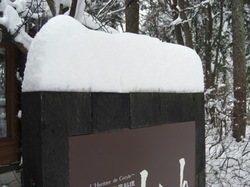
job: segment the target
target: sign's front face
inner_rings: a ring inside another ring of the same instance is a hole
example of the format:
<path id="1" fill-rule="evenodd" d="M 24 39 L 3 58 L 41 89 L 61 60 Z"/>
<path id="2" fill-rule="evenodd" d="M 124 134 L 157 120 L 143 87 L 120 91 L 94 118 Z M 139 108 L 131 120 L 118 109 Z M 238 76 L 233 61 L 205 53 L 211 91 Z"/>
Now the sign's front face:
<path id="1" fill-rule="evenodd" d="M 113 132 L 78 136 L 69 137 L 70 186 L 73 187 L 180 187 L 195 186 L 195 121 L 190 122 L 186 122 L 129 130 L 125 130 Z"/>

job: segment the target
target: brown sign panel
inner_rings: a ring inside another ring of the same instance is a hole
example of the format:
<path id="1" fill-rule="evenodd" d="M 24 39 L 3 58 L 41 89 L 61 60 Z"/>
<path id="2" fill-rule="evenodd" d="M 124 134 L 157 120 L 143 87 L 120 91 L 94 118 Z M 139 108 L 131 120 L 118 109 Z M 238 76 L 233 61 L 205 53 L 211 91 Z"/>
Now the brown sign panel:
<path id="1" fill-rule="evenodd" d="M 195 186 L 195 121 L 187 122 L 163 125 L 159 126 L 105 133 L 77 136 L 69 137 L 69 151 L 70 187 L 182 187 Z"/>

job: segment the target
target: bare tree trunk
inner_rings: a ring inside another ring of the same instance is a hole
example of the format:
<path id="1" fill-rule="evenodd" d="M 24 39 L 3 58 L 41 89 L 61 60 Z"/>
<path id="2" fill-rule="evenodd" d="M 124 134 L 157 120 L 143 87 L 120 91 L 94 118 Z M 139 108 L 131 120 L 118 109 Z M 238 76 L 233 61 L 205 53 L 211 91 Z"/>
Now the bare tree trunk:
<path id="1" fill-rule="evenodd" d="M 205 25 L 205 68 L 205 85 L 206 89 L 213 89 L 215 88 L 214 81 L 214 75 L 212 67 L 212 35 L 212 29 L 213 23 L 211 6 L 209 3 L 205 9 L 206 14 Z M 215 106 L 212 106 L 208 108 L 208 112 L 211 117 L 210 118 L 210 122 L 213 126 L 214 127 L 216 126 L 215 119 Z M 215 98 L 215 90 L 210 91 L 212 92 L 207 93 L 207 100 L 214 100 Z"/>
<path id="2" fill-rule="evenodd" d="M 181 24 L 177 24 L 179 25 L 175 25 L 175 33 L 177 41 L 178 44 L 183 45 L 184 45 L 183 36 L 182 38 Z M 177 0 L 173 0 L 172 4 L 173 3 L 172 5 L 171 3 L 171 8 L 174 12 L 173 13 L 173 20 L 177 19 L 179 16 L 179 12 L 177 8 Z"/>
<path id="3" fill-rule="evenodd" d="M 178 0 L 178 4 L 181 10 L 180 11 L 180 16 L 184 23 L 183 24 L 183 29 L 185 37 L 185 45 L 191 48 L 193 48 L 193 43 L 191 30 L 190 29 L 188 21 L 187 23 L 187 18 L 186 14 L 184 10 L 185 9 L 185 5 L 184 0 Z"/>
<path id="4" fill-rule="evenodd" d="M 224 11 L 223 13 L 224 0 L 221 0 L 220 3 L 220 22 L 217 38 L 216 48 L 215 59 L 215 66 L 214 75 L 215 73 L 214 77 L 218 77 L 217 73 L 218 75 L 218 72 L 217 71 L 219 62 L 217 61 L 219 61 L 219 57 L 221 45 L 222 34 L 223 24 L 223 17 Z"/>
<path id="5" fill-rule="evenodd" d="M 138 0 L 126 0 L 126 3 L 127 7 L 125 12 L 126 22 L 126 32 L 137 33 L 139 33 L 139 7 Z"/>
<path id="6" fill-rule="evenodd" d="M 245 137 L 246 125 L 246 63 L 244 39 L 244 28 L 243 5 L 243 0 L 232 0 L 232 18 L 233 40 L 233 63 L 234 69 L 233 73 L 234 83 L 234 98 L 235 100 L 234 105 L 234 109 L 233 116 L 234 114 L 233 123 L 233 136 L 236 140 L 237 141 L 241 141 L 241 136 Z"/>
<path id="7" fill-rule="evenodd" d="M 77 4 L 77 0 L 72 0 L 70 11 L 69 15 L 74 18 L 76 13 Z"/>
<path id="8" fill-rule="evenodd" d="M 212 5 L 208 4 L 206 10 L 206 16 L 207 18 L 205 20 L 205 65 L 206 69 L 205 71 L 206 81 L 205 85 L 207 89 L 209 88 L 213 88 L 214 86 L 214 79 L 213 70 L 211 69 L 212 59 L 212 42 L 211 44 L 212 38 L 212 30 L 213 22 L 211 10 L 211 6 Z"/>

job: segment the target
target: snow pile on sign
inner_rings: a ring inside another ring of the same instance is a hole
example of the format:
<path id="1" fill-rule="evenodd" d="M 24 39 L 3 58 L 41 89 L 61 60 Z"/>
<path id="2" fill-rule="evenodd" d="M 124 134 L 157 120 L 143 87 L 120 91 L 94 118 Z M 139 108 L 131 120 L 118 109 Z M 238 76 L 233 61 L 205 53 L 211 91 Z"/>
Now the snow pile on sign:
<path id="1" fill-rule="evenodd" d="M 174 44 L 165 43 L 153 38 L 146 36 L 127 33 L 119 34 L 109 34 L 98 31 L 93 31 L 86 28 L 69 16 L 57 16 L 49 21 L 41 30 L 34 39 L 30 47 L 24 76 L 23 89 L 24 92 L 35 91 L 63 91 L 96 92 L 118 92 L 122 93 L 133 92 L 203 92 L 203 77 L 202 66 L 200 58 L 192 49 Z"/>

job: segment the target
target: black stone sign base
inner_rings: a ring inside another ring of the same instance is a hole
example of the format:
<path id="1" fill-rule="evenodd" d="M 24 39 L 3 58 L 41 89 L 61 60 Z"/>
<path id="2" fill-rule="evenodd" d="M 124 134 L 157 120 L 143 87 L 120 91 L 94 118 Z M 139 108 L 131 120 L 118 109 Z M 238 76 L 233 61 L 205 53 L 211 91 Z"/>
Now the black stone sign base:
<path id="1" fill-rule="evenodd" d="M 179 122 L 191 121 L 195 121 L 196 129 L 196 187 L 201 187 L 205 186 L 205 146 L 204 113 L 204 103 L 203 93 L 100 93 L 83 93 L 61 92 L 27 92 L 22 94 L 22 141 L 24 165 L 24 187 L 34 186 L 43 187 L 69 187 L 69 146 L 68 137 L 75 135 L 88 134 L 146 127 Z"/>

